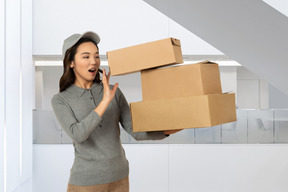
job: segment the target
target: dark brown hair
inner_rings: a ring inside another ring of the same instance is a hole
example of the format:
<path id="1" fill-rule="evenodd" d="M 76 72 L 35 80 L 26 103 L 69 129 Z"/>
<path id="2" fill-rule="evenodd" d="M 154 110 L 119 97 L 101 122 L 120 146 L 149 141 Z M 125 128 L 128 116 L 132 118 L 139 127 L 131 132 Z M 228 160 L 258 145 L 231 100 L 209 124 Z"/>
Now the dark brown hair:
<path id="1" fill-rule="evenodd" d="M 66 89 L 75 82 L 75 75 L 73 70 L 74 69 L 70 67 L 71 62 L 74 61 L 77 50 L 80 44 L 87 42 L 91 42 L 95 44 L 99 52 L 98 44 L 88 38 L 81 38 L 78 42 L 66 51 L 65 56 L 63 62 L 63 73 L 61 77 L 59 82 L 60 92 L 64 91 Z M 95 82 L 99 83 L 101 82 L 100 77 L 100 73 L 98 72 L 102 70 L 98 69 L 95 79 L 92 81 Z"/>

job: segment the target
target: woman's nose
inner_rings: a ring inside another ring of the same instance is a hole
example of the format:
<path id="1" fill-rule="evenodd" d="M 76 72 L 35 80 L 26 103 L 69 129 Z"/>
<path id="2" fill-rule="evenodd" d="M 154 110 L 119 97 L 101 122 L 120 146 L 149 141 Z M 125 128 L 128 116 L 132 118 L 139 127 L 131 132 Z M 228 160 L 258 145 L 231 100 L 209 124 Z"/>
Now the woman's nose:
<path id="1" fill-rule="evenodd" d="M 90 59 L 91 64 L 96 64 L 100 61 L 99 60 L 98 58 L 91 58 L 91 61 Z"/>

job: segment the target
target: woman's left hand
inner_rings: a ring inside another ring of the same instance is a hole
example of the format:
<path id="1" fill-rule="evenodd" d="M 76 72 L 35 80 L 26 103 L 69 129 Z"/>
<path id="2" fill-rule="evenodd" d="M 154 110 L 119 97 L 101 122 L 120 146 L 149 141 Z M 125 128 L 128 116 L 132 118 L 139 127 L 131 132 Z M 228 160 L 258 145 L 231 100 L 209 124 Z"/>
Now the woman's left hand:
<path id="1" fill-rule="evenodd" d="M 110 87 L 109 83 L 110 77 L 110 70 L 106 76 L 106 72 L 104 68 L 103 70 L 103 76 L 102 81 L 104 89 L 103 98 L 103 100 L 108 102 L 109 104 L 111 100 L 112 100 L 115 95 L 116 90 L 118 86 L 118 83 L 115 83 L 115 84 L 111 90 Z"/>
<path id="2" fill-rule="evenodd" d="M 106 110 L 109 104 L 115 95 L 118 85 L 118 83 L 115 83 L 115 84 L 111 90 L 110 87 L 109 83 L 110 77 L 110 73 L 109 71 L 107 76 L 104 68 L 103 71 L 103 76 L 102 80 L 103 86 L 103 98 L 102 100 L 94 110 L 96 111 L 101 118 L 102 116 Z"/>

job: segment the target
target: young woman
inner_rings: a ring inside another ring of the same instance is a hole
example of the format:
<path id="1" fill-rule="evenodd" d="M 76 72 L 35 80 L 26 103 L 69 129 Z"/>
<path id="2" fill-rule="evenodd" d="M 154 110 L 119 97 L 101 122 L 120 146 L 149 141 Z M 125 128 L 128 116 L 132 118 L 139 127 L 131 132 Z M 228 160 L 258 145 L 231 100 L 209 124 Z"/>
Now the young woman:
<path id="1" fill-rule="evenodd" d="M 67 192 L 129 192 L 129 181 L 128 177 L 129 167 L 120 139 L 119 121 L 126 131 L 137 140 L 148 140 L 162 139 L 177 131 L 133 133 L 129 106 L 124 96 L 118 87 L 118 82 L 114 86 L 109 85 L 110 71 L 106 76 L 106 71 L 99 68 L 100 62 L 98 45 L 100 38 L 95 32 L 87 32 L 83 34 L 74 34 L 67 38 L 64 42 L 62 51 L 64 56 L 63 64 L 64 70 L 63 74 L 60 80 L 60 92 L 54 96 L 51 102 L 56 116 L 64 131 L 72 138 L 73 142 L 75 157 L 73 166 L 71 169 Z M 100 77 L 100 72 L 103 73 L 101 81 Z"/>

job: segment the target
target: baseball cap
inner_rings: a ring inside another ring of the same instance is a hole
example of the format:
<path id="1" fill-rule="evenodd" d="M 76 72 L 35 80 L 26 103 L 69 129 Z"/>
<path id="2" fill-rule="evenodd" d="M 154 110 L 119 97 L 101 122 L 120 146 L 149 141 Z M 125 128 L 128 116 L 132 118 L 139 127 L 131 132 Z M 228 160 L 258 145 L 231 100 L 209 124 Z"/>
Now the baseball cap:
<path id="1" fill-rule="evenodd" d="M 88 38 L 95 42 L 97 45 L 100 41 L 100 36 L 96 33 L 91 31 L 87 31 L 89 32 L 86 32 L 82 34 L 74 34 L 65 39 L 62 47 L 62 54 L 63 58 L 64 58 L 66 51 L 74 45 L 82 38 Z"/>

